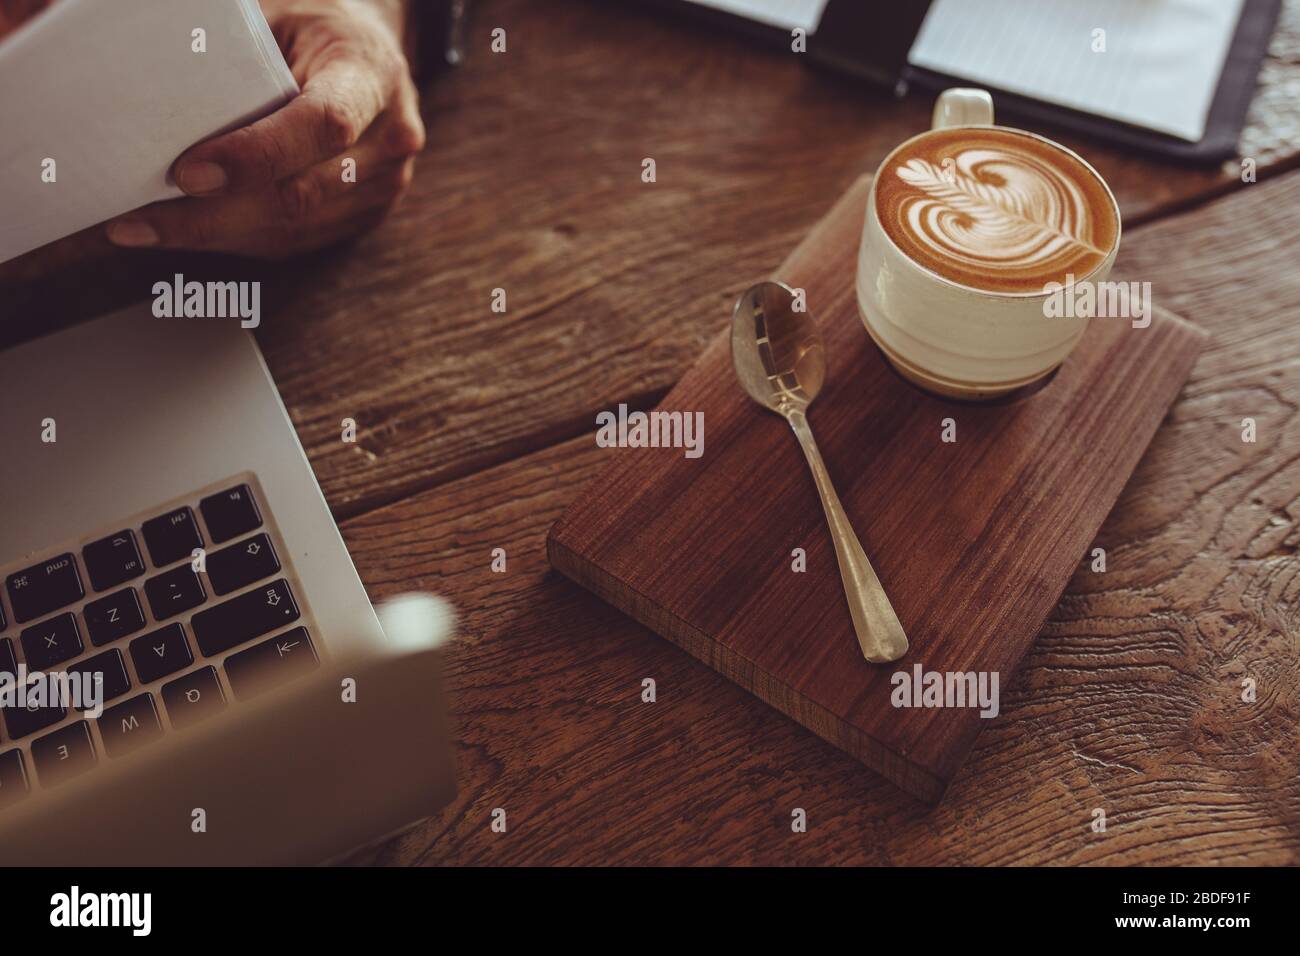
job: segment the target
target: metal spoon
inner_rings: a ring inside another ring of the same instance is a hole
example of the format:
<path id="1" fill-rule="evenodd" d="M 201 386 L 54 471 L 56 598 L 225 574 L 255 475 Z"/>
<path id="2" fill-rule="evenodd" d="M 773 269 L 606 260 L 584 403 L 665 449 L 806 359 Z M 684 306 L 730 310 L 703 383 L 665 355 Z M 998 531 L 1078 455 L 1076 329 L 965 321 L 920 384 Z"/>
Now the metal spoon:
<path id="1" fill-rule="evenodd" d="M 806 419 L 806 411 L 822 387 L 825 376 L 825 355 L 822 341 L 809 312 L 796 312 L 794 291 L 782 283 L 762 282 L 748 289 L 737 301 L 733 314 L 731 342 L 734 368 L 745 392 L 759 404 L 783 416 L 795 432 L 811 470 L 827 518 L 856 635 L 865 658 L 873 663 L 900 660 L 909 648 L 906 635 L 843 510 Z"/>

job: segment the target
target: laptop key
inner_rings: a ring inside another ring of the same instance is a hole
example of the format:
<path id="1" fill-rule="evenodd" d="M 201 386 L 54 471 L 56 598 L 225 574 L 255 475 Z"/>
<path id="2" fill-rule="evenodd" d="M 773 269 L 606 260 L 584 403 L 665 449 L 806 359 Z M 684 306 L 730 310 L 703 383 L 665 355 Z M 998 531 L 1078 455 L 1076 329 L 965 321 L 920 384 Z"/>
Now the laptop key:
<path id="1" fill-rule="evenodd" d="M 138 577 L 145 572 L 145 566 L 136 543 L 134 532 L 128 529 L 88 544 L 82 550 L 83 561 L 94 591 L 103 591 Z"/>
<path id="2" fill-rule="evenodd" d="M 55 558 L 13 573 L 5 579 L 16 623 L 23 623 L 49 614 L 82 598 L 84 593 L 73 555 L 67 552 Z"/>
<path id="3" fill-rule="evenodd" d="M 192 510 L 188 507 L 181 507 L 144 523 L 142 530 L 153 564 L 157 567 L 162 567 L 191 556 L 194 549 L 202 547 L 203 543 Z"/>
<path id="4" fill-rule="evenodd" d="M 0 809 L 13 804 L 27 795 L 30 789 L 24 764 L 22 752 L 16 749 L 0 754 Z"/>
<path id="5" fill-rule="evenodd" d="M 200 508 L 210 536 L 214 543 L 224 542 L 261 526 L 262 520 L 258 507 L 247 484 L 243 484 L 201 500 Z"/>
<path id="6" fill-rule="evenodd" d="M 83 646 L 75 616 L 72 612 L 67 612 L 22 630 L 20 637 L 29 671 L 46 670 L 75 657 L 82 652 Z"/>
<path id="7" fill-rule="evenodd" d="M 117 649 L 112 649 L 96 656 L 79 661 L 67 667 L 67 674 L 91 674 L 93 680 L 100 681 L 99 702 L 103 704 L 125 694 L 131 686 L 126 670 L 122 653 Z M 80 706 L 79 710 L 89 709 Z"/>
<path id="8" fill-rule="evenodd" d="M 241 700 L 247 700 L 281 684 L 314 670 L 319 665 L 316 653 L 305 628 L 298 627 L 282 635 L 230 656 L 225 662 L 226 673 L 235 696 Z"/>
<path id="9" fill-rule="evenodd" d="M 270 584 L 242 594 L 219 605 L 195 614 L 190 623 L 198 647 L 205 656 L 212 656 L 258 637 L 298 619 L 300 613 L 288 584 L 283 578 Z"/>
<path id="10" fill-rule="evenodd" d="M 269 536 L 263 533 L 247 540 L 211 553 L 207 556 L 206 567 L 208 578 L 214 592 L 218 595 L 229 593 L 261 579 L 269 577 L 280 571 L 281 567 Z"/>
<path id="11" fill-rule="evenodd" d="M 46 736 L 34 740 L 31 745 L 31 753 L 40 783 L 46 787 L 56 786 L 93 768 L 97 760 L 87 721 L 81 720 Z"/>
<path id="12" fill-rule="evenodd" d="M 12 678 L 16 678 L 17 670 L 16 656 L 10 639 L 0 639 L 0 675 L 8 674 Z"/>
<path id="13" fill-rule="evenodd" d="M 142 684 L 148 684 L 173 673 L 191 664 L 193 659 L 182 625 L 175 623 L 131 641 L 129 647 L 138 677 Z"/>
<path id="14" fill-rule="evenodd" d="M 89 638 L 96 647 L 111 643 L 144 627 L 146 622 L 135 588 L 126 588 L 85 605 L 83 614 Z"/>
<path id="15" fill-rule="evenodd" d="M 214 667 L 207 666 L 162 686 L 162 696 L 173 727 L 177 729 L 183 729 L 195 725 L 224 710 L 227 704 Z"/>
<path id="16" fill-rule="evenodd" d="M 46 704 L 28 706 L 31 702 L 30 691 L 34 684 L 29 681 L 23 700 L 14 702 L 13 706 L 6 706 L 0 710 L 3 714 L 5 727 L 11 740 L 21 739 L 55 724 L 66 716 L 66 709 L 60 705 L 48 705 L 49 696 L 47 692 L 45 698 Z M 48 682 L 45 686 L 48 692 Z"/>
<path id="17" fill-rule="evenodd" d="M 97 722 L 106 752 L 112 758 L 118 758 L 134 751 L 162 737 L 162 729 L 153 696 L 147 692 L 106 710 Z"/>
<path id="18" fill-rule="evenodd" d="M 155 620 L 162 621 L 192 608 L 206 601 L 206 593 L 201 581 L 190 565 L 185 564 L 146 580 L 144 587 Z"/>

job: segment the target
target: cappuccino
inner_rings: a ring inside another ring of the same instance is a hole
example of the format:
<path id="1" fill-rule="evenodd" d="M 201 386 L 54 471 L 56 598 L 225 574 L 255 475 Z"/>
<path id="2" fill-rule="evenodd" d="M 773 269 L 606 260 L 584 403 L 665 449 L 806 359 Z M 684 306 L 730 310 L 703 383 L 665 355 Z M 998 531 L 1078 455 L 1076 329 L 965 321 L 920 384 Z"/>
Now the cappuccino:
<path id="1" fill-rule="evenodd" d="M 1106 261 L 1118 241 L 1119 214 L 1109 190 L 1093 170 L 1068 150 L 1032 135 L 1000 127 L 963 126 L 931 130 L 903 144 L 886 159 L 875 180 L 875 207 L 883 232 L 908 259 L 934 274 L 962 286 L 993 294 L 1041 294 L 1047 284 L 1067 282 L 1066 276 L 1088 277 Z"/>

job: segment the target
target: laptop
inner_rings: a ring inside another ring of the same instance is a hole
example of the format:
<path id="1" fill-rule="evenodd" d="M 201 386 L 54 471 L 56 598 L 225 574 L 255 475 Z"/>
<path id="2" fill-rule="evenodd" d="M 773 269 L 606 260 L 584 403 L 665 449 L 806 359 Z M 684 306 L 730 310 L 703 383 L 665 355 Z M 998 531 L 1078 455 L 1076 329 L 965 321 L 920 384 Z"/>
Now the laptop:
<path id="1" fill-rule="evenodd" d="M 390 608 L 387 630 L 371 606 L 256 344 L 236 319 L 156 318 L 148 303 L 0 351 L 4 449 L 0 462 L 0 682 L 0 742 L 0 865 L 285 865 L 322 863 L 410 826 L 451 800 L 455 792 L 437 647 L 451 632 L 450 615 L 432 600 L 412 599 Z"/>

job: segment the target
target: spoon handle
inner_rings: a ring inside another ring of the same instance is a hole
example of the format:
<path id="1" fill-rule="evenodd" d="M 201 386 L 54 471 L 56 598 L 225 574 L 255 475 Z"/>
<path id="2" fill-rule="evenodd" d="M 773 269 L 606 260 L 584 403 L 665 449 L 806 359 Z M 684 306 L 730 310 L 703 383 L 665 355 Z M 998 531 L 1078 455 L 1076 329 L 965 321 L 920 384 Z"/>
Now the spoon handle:
<path id="1" fill-rule="evenodd" d="M 803 411 L 792 408 L 786 416 L 802 447 L 822 502 L 835 548 L 846 597 L 858 640 L 865 658 L 876 663 L 898 660 L 907 652 L 908 642 L 903 628 L 842 507 Z"/>

